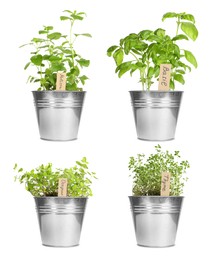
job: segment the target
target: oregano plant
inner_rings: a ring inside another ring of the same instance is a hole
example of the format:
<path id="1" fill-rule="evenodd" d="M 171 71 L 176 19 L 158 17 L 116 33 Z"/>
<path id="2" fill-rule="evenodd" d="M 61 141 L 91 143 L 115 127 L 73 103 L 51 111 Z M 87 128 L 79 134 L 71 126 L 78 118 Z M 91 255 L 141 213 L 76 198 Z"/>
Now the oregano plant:
<path id="1" fill-rule="evenodd" d="M 181 47 L 178 43 L 183 40 L 189 41 L 190 40 L 195 41 L 198 36 L 198 31 L 195 25 L 195 19 L 193 14 L 168 12 L 162 16 L 162 22 L 169 18 L 172 18 L 176 20 L 176 34 L 172 36 L 168 35 L 165 29 L 159 28 L 155 30 L 143 30 L 138 33 L 132 33 L 121 39 L 118 45 L 111 46 L 107 51 L 107 55 L 115 60 L 116 66 L 115 72 L 117 73 L 119 78 L 129 71 L 131 75 L 138 70 L 140 77 L 139 81 L 142 85 L 142 90 L 150 90 L 151 87 L 155 80 L 159 80 L 160 64 L 171 64 L 171 70 L 170 89 L 174 90 L 176 81 L 182 84 L 185 83 L 184 75 L 187 71 L 191 71 L 191 65 L 197 69 L 198 64 L 196 59 L 192 52 Z"/>
<path id="2" fill-rule="evenodd" d="M 69 168 L 59 169 L 53 169 L 52 163 L 49 163 L 46 165 L 43 164 L 36 168 L 28 171 L 24 171 L 23 168 L 19 168 L 15 163 L 14 169 L 17 173 L 15 180 L 20 182 L 20 183 L 25 185 L 26 190 L 30 192 L 33 196 L 37 197 L 50 196 L 58 196 L 58 183 L 60 178 L 66 178 L 68 181 L 68 187 L 67 191 L 68 197 L 85 197 L 92 196 L 91 184 L 93 179 L 96 178 L 96 173 L 88 171 L 88 162 L 85 156 L 80 161 L 76 161 L 75 166 Z"/>
<path id="3" fill-rule="evenodd" d="M 188 160 L 181 160 L 180 152 L 176 151 L 172 153 L 168 151 L 162 151 L 161 145 L 155 146 L 156 153 L 152 154 L 146 159 L 145 154 L 139 154 L 135 157 L 130 157 L 128 168 L 132 172 L 133 180 L 133 196 L 159 196 L 161 189 L 161 176 L 162 172 L 170 172 L 171 176 L 170 183 L 170 196 L 178 196 L 182 194 L 185 181 L 187 181 L 187 177 L 185 175 L 186 171 L 190 166 Z"/>
<path id="4" fill-rule="evenodd" d="M 36 74 L 28 76 L 28 82 L 35 83 L 39 85 L 38 90 L 56 90 L 56 79 L 58 71 L 66 72 L 66 76 L 67 80 L 66 85 L 66 90 L 73 91 L 79 91 L 83 89 L 79 87 L 79 83 L 80 84 L 84 85 L 88 77 L 82 73 L 82 69 L 89 66 L 90 61 L 82 57 L 75 49 L 75 42 L 80 36 L 91 37 L 90 33 L 76 33 L 74 30 L 74 26 L 76 21 L 82 21 L 86 14 L 83 12 L 78 12 L 76 11 L 64 10 L 65 15 L 60 16 L 60 20 L 64 22 L 68 22 L 69 26 L 69 35 L 63 34 L 55 30 L 53 26 L 45 26 L 40 30 L 38 31 L 38 35 L 32 39 L 29 43 L 23 45 L 20 47 L 28 46 L 32 47 L 30 59 L 24 68 L 25 70 L 32 65 L 36 70 Z"/>

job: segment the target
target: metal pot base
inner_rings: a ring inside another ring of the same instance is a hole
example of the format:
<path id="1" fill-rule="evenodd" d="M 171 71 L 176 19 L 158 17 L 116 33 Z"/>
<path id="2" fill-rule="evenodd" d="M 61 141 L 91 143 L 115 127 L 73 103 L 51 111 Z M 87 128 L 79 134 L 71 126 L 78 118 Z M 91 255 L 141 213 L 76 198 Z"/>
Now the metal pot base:
<path id="1" fill-rule="evenodd" d="M 54 246 L 45 244 L 41 244 L 46 247 L 57 248 L 68 248 L 80 246 L 78 245 L 80 244 L 68 246 Z"/>
<path id="2" fill-rule="evenodd" d="M 158 142 L 170 141 L 175 140 L 175 138 L 165 139 L 166 140 L 160 139 L 162 140 L 156 139 L 151 140 L 153 139 L 145 139 L 137 137 L 137 139 L 143 141 L 151 142 L 160 141 Z"/>
<path id="3" fill-rule="evenodd" d="M 68 139 L 64 140 L 60 139 L 55 140 L 57 139 L 52 139 L 40 138 L 41 140 L 46 141 L 53 142 L 51 141 L 58 142 L 63 142 L 74 141 L 78 139 L 79 138 Z"/>
<path id="4" fill-rule="evenodd" d="M 150 246 L 137 244 L 137 246 L 149 248 L 165 248 L 174 247 L 175 245 L 176 244 L 165 246 Z"/>

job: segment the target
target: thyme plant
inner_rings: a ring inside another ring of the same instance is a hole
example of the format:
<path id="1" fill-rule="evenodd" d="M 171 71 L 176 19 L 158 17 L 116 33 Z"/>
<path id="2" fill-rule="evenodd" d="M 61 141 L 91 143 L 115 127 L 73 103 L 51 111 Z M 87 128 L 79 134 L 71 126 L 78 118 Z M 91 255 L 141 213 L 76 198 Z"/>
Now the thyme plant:
<path id="1" fill-rule="evenodd" d="M 33 38 L 30 43 L 22 45 L 21 47 L 29 45 L 32 47 L 30 61 L 24 66 L 25 71 L 29 66 L 33 66 L 36 70 L 36 74 L 28 76 L 28 82 L 32 83 L 36 83 L 40 85 L 39 90 L 56 90 L 56 76 L 58 71 L 66 72 L 67 81 L 66 84 L 66 90 L 73 91 L 78 91 L 83 89 L 78 87 L 80 82 L 83 86 L 88 78 L 86 75 L 83 75 L 81 69 L 89 66 L 90 62 L 89 60 L 82 58 L 82 56 L 75 51 L 74 44 L 78 37 L 83 36 L 87 37 L 91 37 L 90 33 L 86 33 L 78 34 L 73 31 L 75 22 L 83 20 L 86 14 L 83 12 L 64 10 L 65 15 L 60 17 L 60 21 L 69 21 L 69 35 L 65 35 L 60 32 L 55 31 L 53 26 L 45 26 L 38 32 L 38 36 Z"/>
<path id="2" fill-rule="evenodd" d="M 69 168 L 59 169 L 53 169 L 51 162 L 46 165 L 41 165 L 35 169 L 30 170 L 28 171 L 24 171 L 23 168 L 18 168 L 17 164 L 15 164 L 14 169 L 17 173 L 17 176 L 15 176 L 15 180 L 25 184 L 26 190 L 30 192 L 34 196 L 38 197 L 49 196 L 58 196 L 58 184 L 59 178 L 67 178 L 68 182 L 68 197 L 85 197 L 92 196 L 92 191 L 90 186 L 92 183 L 92 179 L 96 177 L 96 173 L 88 171 L 88 162 L 86 158 L 87 157 L 83 157 L 81 161 L 76 161 L 75 166 Z"/>
<path id="3" fill-rule="evenodd" d="M 161 172 L 171 172 L 170 187 L 170 196 L 178 196 L 182 194 L 185 181 L 187 181 L 187 177 L 185 177 L 186 170 L 190 167 L 188 160 L 180 160 L 180 152 L 176 150 L 173 154 L 168 151 L 162 151 L 160 145 L 155 146 L 156 153 L 152 154 L 146 159 L 144 154 L 138 154 L 137 157 L 130 157 L 128 168 L 133 174 L 133 196 L 159 196 L 161 188 Z"/>
<path id="4" fill-rule="evenodd" d="M 119 78 L 124 74 L 129 71 L 131 76 L 135 71 L 139 71 L 140 79 L 139 81 L 142 85 L 142 90 L 150 90 L 151 87 L 155 80 L 159 80 L 160 64 L 171 64 L 171 70 L 170 89 L 175 90 L 175 80 L 182 84 L 185 83 L 184 75 L 187 71 L 191 71 L 190 64 L 197 68 L 198 64 L 196 59 L 191 51 L 180 48 L 178 42 L 182 40 L 196 40 L 198 36 L 198 31 L 195 25 L 195 17 L 191 14 L 169 12 L 163 15 L 162 22 L 168 18 L 174 18 L 176 21 L 176 35 L 172 36 L 168 35 L 165 29 L 159 28 L 154 31 L 150 30 L 144 30 L 137 33 L 132 33 L 121 39 L 119 45 L 114 45 L 107 49 L 107 55 L 115 60 L 116 66 L 115 72 L 117 73 Z M 127 60 L 124 59 L 127 55 Z"/>

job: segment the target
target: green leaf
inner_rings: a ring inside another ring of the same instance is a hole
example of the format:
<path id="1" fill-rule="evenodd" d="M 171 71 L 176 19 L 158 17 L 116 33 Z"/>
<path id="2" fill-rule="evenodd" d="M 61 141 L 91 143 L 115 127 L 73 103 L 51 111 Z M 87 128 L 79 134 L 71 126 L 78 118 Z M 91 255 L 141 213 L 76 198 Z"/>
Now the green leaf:
<path id="1" fill-rule="evenodd" d="M 81 59 L 76 61 L 80 64 L 81 67 L 88 67 L 90 65 L 90 61 L 85 59 Z"/>
<path id="2" fill-rule="evenodd" d="M 183 14 L 182 16 L 181 14 L 181 19 L 193 22 L 194 23 L 195 23 L 195 19 L 193 15 L 189 14 Z"/>
<path id="3" fill-rule="evenodd" d="M 37 33 L 42 34 L 46 34 L 49 33 L 45 30 L 41 30 Z"/>
<path id="4" fill-rule="evenodd" d="M 31 63 L 32 62 L 29 62 L 25 65 L 24 70 L 26 70 L 28 68 Z"/>
<path id="5" fill-rule="evenodd" d="M 85 84 L 85 82 L 88 78 L 88 77 L 84 75 L 78 78 L 80 79 L 80 80 L 83 85 Z"/>
<path id="6" fill-rule="evenodd" d="M 149 36 L 153 34 L 153 31 L 149 30 L 144 30 L 142 31 L 138 34 L 142 39 L 147 40 Z"/>
<path id="7" fill-rule="evenodd" d="M 57 40 L 61 38 L 62 34 L 58 32 L 53 32 L 55 33 L 48 34 L 47 38 L 48 36 L 48 39 L 53 40 Z"/>
<path id="8" fill-rule="evenodd" d="M 76 20 L 83 20 L 85 18 L 83 16 L 74 14 L 71 14 L 71 17 Z"/>
<path id="9" fill-rule="evenodd" d="M 185 82 L 184 77 L 180 74 L 175 74 L 174 76 L 174 80 L 175 80 L 181 83 L 181 84 L 185 84 Z"/>
<path id="10" fill-rule="evenodd" d="M 195 25 L 189 22 L 182 22 L 181 24 L 181 28 L 184 33 L 190 38 L 194 41 L 197 39 L 198 35 L 198 31 Z"/>
<path id="11" fill-rule="evenodd" d="M 123 50 L 121 48 L 117 50 L 116 50 L 113 55 L 113 57 L 115 61 L 117 66 L 118 66 L 123 62 L 124 54 Z"/>
<path id="12" fill-rule="evenodd" d="M 51 69 L 52 72 L 65 71 L 65 65 L 64 67 L 63 63 L 56 62 L 52 62 Z"/>
<path id="13" fill-rule="evenodd" d="M 119 72 L 118 74 L 119 78 L 128 71 L 132 68 L 132 62 L 128 61 L 130 62 L 125 62 L 119 65 L 116 69 L 116 73 Z"/>
<path id="14" fill-rule="evenodd" d="M 53 30 L 53 26 L 48 26 L 44 27 L 44 29 L 48 31 Z"/>
<path id="15" fill-rule="evenodd" d="M 51 55 L 48 60 L 51 61 L 60 61 L 61 59 L 61 58 L 57 56 Z"/>
<path id="16" fill-rule="evenodd" d="M 170 81 L 170 85 L 169 85 L 171 90 L 174 90 L 175 88 L 175 84 L 173 80 L 171 78 Z"/>
<path id="17" fill-rule="evenodd" d="M 79 36 L 92 37 L 92 35 L 88 33 L 84 33 L 80 34 L 73 34 L 77 37 Z"/>
<path id="18" fill-rule="evenodd" d="M 30 58 L 31 61 L 34 65 L 39 66 L 42 64 L 43 57 L 41 56 L 43 55 L 37 54 L 39 55 L 35 55 Z"/>
<path id="19" fill-rule="evenodd" d="M 118 46 L 114 45 L 112 46 L 109 48 L 108 47 L 107 54 L 110 58 L 111 57 L 113 52 L 118 48 Z"/>
<path id="20" fill-rule="evenodd" d="M 147 75 L 148 78 L 151 78 L 153 76 L 154 72 L 154 68 L 153 67 L 149 67 Z"/>
<path id="21" fill-rule="evenodd" d="M 161 28 L 158 28 L 158 29 L 154 31 L 154 34 L 160 37 L 164 37 L 165 35 L 165 30 Z"/>
<path id="22" fill-rule="evenodd" d="M 180 34 L 172 38 L 172 41 L 183 40 L 189 40 L 187 36 L 183 34 Z"/>
<path id="23" fill-rule="evenodd" d="M 188 50 L 184 50 L 185 57 L 187 61 L 191 63 L 195 68 L 197 68 L 198 64 L 196 59 L 194 55 L 189 51 Z"/>
<path id="24" fill-rule="evenodd" d="M 63 20 L 61 21 L 66 20 L 71 20 L 69 17 L 65 16 L 60 16 L 60 20 Z"/>
<path id="25" fill-rule="evenodd" d="M 174 12 L 168 12 L 164 14 L 162 18 L 162 22 L 163 21 L 168 18 L 176 18 L 177 16 L 178 15 Z"/>

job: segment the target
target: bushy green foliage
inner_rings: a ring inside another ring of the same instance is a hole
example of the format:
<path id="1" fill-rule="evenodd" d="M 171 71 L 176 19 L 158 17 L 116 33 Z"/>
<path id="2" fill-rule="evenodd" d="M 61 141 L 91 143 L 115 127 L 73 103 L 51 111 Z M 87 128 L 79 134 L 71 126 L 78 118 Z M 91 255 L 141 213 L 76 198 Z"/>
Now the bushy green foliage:
<path id="1" fill-rule="evenodd" d="M 120 44 L 111 46 L 107 51 L 107 55 L 114 58 L 116 65 L 116 72 L 119 78 L 124 74 L 129 71 L 131 76 L 135 71 L 139 71 L 140 75 L 140 80 L 143 90 L 145 89 L 149 90 L 154 81 L 159 79 L 160 68 L 160 64 L 171 64 L 172 74 L 171 72 L 170 89 L 175 90 L 175 80 L 183 84 L 185 83 L 184 75 L 187 70 L 191 71 L 191 67 L 187 64 L 192 64 L 196 69 L 198 65 L 195 57 L 190 51 L 179 48 L 181 47 L 176 43 L 182 40 L 191 40 L 195 41 L 198 36 L 198 31 L 195 25 L 195 19 L 193 15 L 185 13 L 174 13 L 170 12 L 163 15 L 162 21 L 168 18 L 175 18 L 177 26 L 176 34 L 174 37 L 167 35 L 165 29 L 158 28 L 154 31 L 150 30 L 144 30 L 137 33 L 132 33 L 120 40 Z M 125 56 L 127 56 L 127 60 L 125 60 Z"/>
<path id="2" fill-rule="evenodd" d="M 34 196 L 38 197 L 47 196 L 58 196 L 58 184 L 59 178 L 67 178 L 68 182 L 68 197 L 85 197 L 92 196 L 92 191 L 90 187 L 92 183 L 92 179 L 95 178 L 96 173 L 88 171 L 88 162 L 86 158 L 87 157 L 83 157 L 81 161 L 76 161 L 76 165 L 70 168 L 58 169 L 53 170 L 51 162 L 46 165 L 41 165 L 37 168 L 29 171 L 25 171 L 21 168 L 18 167 L 16 163 L 14 169 L 19 174 L 14 178 L 21 183 L 24 183 L 26 190 L 30 192 Z"/>
<path id="3" fill-rule="evenodd" d="M 79 21 L 83 20 L 85 16 L 85 12 L 80 12 L 65 10 L 65 16 L 61 16 L 60 19 L 62 21 L 68 21 L 70 25 L 70 30 L 69 35 L 63 34 L 54 30 L 53 26 L 45 26 L 38 32 L 38 36 L 33 38 L 30 43 L 22 45 L 21 47 L 31 45 L 33 49 L 30 54 L 31 54 L 30 61 L 26 64 L 24 68 L 25 70 L 31 65 L 36 68 L 36 75 L 30 75 L 27 82 L 40 84 L 39 90 L 56 90 L 56 80 L 57 72 L 60 71 L 66 72 L 67 81 L 66 86 L 66 90 L 73 91 L 83 90 L 77 86 L 80 82 L 84 85 L 88 77 L 82 74 L 81 73 L 81 68 L 90 66 L 90 61 L 81 57 L 74 48 L 74 44 L 76 39 L 80 36 L 92 37 L 87 33 L 77 34 L 79 33 L 73 33 L 73 26 L 75 21 Z"/>
<path id="4" fill-rule="evenodd" d="M 170 151 L 162 151 L 160 145 L 155 146 L 156 153 L 152 154 L 146 159 L 144 154 L 138 154 L 136 158 L 130 156 L 129 166 L 129 170 L 134 174 L 133 179 L 133 195 L 138 196 L 159 196 L 161 188 L 161 172 L 171 172 L 170 189 L 170 196 L 177 196 L 181 195 L 183 191 L 184 183 L 188 178 L 183 176 L 186 172 L 186 169 L 190 167 L 190 166 L 187 160 L 180 160 L 180 154 L 178 150 L 173 153 L 168 152 Z"/>

